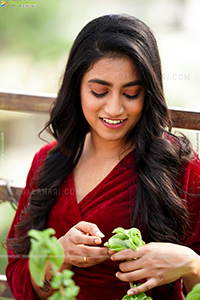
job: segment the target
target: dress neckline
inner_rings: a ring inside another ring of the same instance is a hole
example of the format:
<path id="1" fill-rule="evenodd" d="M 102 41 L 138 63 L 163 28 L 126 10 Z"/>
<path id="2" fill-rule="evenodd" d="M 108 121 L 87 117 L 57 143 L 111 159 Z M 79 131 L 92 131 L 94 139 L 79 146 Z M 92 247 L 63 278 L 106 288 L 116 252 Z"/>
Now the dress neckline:
<path id="1" fill-rule="evenodd" d="M 110 176 L 121 164 L 126 162 L 135 152 L 135 148 L 134 150 L 132 150 L 123 157 L 111 170 L 96 186 L 92 189 L 78 202 L 77 199 L 75 185 L 73 173 L 73 170 L 69 175 L 70 179 L 71 187 L 74 191 L 74 199 L 76 202 L 78 206 L 82 204 L 83 203 L 85 199 L 87 199 L 89 195 L 95 192 L 99 187 L 100 186 L 107 180 Z"/>

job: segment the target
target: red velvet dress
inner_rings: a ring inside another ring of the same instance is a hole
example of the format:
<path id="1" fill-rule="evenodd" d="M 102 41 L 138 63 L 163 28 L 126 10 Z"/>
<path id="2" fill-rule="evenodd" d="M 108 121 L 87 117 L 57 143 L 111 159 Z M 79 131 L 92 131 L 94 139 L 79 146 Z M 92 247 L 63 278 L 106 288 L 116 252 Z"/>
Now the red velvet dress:
<path id="1" fill-rule="evenodd" d="M 82 220 L 95 223 L 105 235 L 102 245 L 112 236 L 112 230 L 117 227 L 131 228 L 131 222 L 130 213 L 133 206 L 133 202 L 136 197 L 137 183 L 137 175 L 134 167 L 130 169 L 129 165 L 135 166 L 135 152 L 133 151 L 124 157 L 104 179 L 90 192 L 83 198 L 79 204 L 77 202 L 72 172 L 67 178 L 62 187 L 61 191 L 53 208 L 49 213 L 48 226 L 55 229 L 57 238 L 62 236 L 73 226 Z M 120 300 L 125 295 L 129 284 L 119 281 L 114 274 L 119 270 L 118 263 L 108 260 L 96 266 L 83 268 L 73 267 L 75 283 L 81 288 L 77 300 Z M 8 250 L 8 258 L 9 262 L 6 271 L 8 283 L 16 300 L 32 300 L 36 299 L 31 284 L 27 257 L 16 257 L 12 251 Z M 14 227 L 19 221 L 21 211 L 27 204 L 31 191 L 37 187 L 33 183 L 39 166 L 43 163 L 46 156 L 52 145 L 47 145 L 40 150 L 35 156 L 27 178 L 26 186 L 22 193 L 16 214 L 9 232 L 8 238 L 15 237 L 15 231 Z M 193 197 L 186 194 L 184 196 L 187 202 L 188 209 L 191 215 L 191 230 L 184 239 L 184 244 L 190 247 L 200 254 L 200 197 Z M 183 190 L 192 194 L 200 193 L 200 161 L 196 158 L 182 170 L 180 178 L 181 185 Z M 152 296 L 154 300 L 182 300 L 181 289 L 180 279 L 174 285 L 173 295 L 169 285 L 155 288 L 151 291 L 147 292 L 147 295 Z"/>

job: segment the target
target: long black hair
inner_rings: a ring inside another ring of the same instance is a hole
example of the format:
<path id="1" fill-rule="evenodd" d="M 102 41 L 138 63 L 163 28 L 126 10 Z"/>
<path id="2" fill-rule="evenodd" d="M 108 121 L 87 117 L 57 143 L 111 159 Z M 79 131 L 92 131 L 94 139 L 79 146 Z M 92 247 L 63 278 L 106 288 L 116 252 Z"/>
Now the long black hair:
<path id="1" fill-rule="evenodd" d="M 58 142 L 57 146 L 50 151 L 40 172 L 37 184 L 38 188 L 31 193 L 25 216 L 17 227 L 19 235 L 15 240 L 11 241 L 12 247 L 16 252 L 29 252 L 29 242 L 27 235 L 22 235 L 25 227 L 28 231 L 31 228 L 42 230 L 47 226 L 48 215 L 55 202 L 60 187 L 68 175 L 75 167 L 82 153 L 85 139 L 89 126 L 82 112 L 80 97 L 80 86 L 83 75 L 100 59 L 107 56 L 125 56 L 132 60 L 137 67 L 145 90 L 145 101 L 143 113 L 139 121 L 129 136 L 129 142 L 136 144 L 136 166 L 138 177 L 138 196 L 134 205 L 132 218 L 134 226 L 138 226 L 144 229 L 143 235 L 146 242 L 153 241 L 159 241 L 178 242 L 183 232 L 187 217 L 187 213 L 182 200 L 176 191 L 175 182 L 183 162 L 190 159 L 191 153 L 191 146 L 186 137 L 177 137 L 165 132 L 171 130 L 171 123 L 167 106 L 164 98 L 160 58 L 156 41 L 152 32 L 146 24 L 134 17 L 127 15 L 106 15 L 93 20 L 86 25 L 78 35 L 71 49 L 60 89 L 56 100 L 51 111 L 50 118 L 45 127 Z"/>

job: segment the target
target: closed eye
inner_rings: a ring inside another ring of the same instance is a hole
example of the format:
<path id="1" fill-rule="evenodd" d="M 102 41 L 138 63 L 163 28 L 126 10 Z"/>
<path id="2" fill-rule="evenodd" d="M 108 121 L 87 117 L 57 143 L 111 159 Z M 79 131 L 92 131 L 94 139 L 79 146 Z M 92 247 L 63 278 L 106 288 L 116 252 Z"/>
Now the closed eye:
<path id="1" fill-rule="evenodd" d="M 129 95 L 125 93 L 122 94 L 126 97 L 126 98 L 131 100 L 136 99 L 138 98 L 139 94 L 138 92 L 136 95 Z"/>
<path id="2" fill-rule="evenodd" d="M 91 92 L 95 97 L 100 98 L 105 96 L 108 92 L 107 91 L 103 93 L 97 93 L 92 90 L 91 91 Z"/>

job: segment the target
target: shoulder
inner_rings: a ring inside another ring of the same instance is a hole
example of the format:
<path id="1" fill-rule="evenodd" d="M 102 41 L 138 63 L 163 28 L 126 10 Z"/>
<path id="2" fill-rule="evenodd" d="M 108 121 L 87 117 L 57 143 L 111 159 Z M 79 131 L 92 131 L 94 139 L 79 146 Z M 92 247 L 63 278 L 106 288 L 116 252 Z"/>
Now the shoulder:
<path id="1" fill-rule="evenodd" d="M 38 165 L 42 165 L 44 162 L 44 161 L 48 155 L 48 154 L 51 150 L 57 146 L 57 141 L 52 141 L 54 142 L 49 143 L 41 148 L 35 155 L 33 161 L 34 162 L 38 164 Z"/>
<path id="2" fill-rule="evenodd" d="M 181 170 L 182 175 L 186 174 L 187 173 L 190 177 L 190 181 L 192 180 L 197 183 L 198 182 L 200 182 L 200 160 L 197 154 L 193 150 L 193 155 L 190 161 L 184 164 Z M 194 179 L 196 180 L 193 180 Z"/>
<path id="3" fill-rule="evenodd" d="M 182 185 L 184 192 L 182 195 L 182 198 L 185 199 L 185 204 L 187 208 L 189 219 L 189 226 L 185 233 L 185 245 L 189 246 L 200 255 L 200 160 L 197 154 L 194 151 L 194 155 L 190 162 L 186 165 L 184 167 L 180 175 L 181 181 L 185 183 Z"/>
<path id="4" fill-rule="evenodd" d="M 197 154 L 192 148 L 192 145 L 189 139 L 184 135 L 177 135 L 173 134 L 170 132 L 165 132 L 163 136 L 164 139 L 168 142 L 179 157 L 181 166 L 180 172 L 180 176 L 185 176 L 185 175 L 189 176 L 194 175 L 192 176 L 197 176 L 197 180 L 199 178 L 200 174 L 200 160 Z"/>
<path id="5" fill-rule="evenodd" d="M 53 142 L 47 144 L 41 148 L 40 149 L 36 154 L 37 155 L 41 157 L 44 157 L 48 155 L 49 151 L 56 147 L 57 145 L 57 141 L 53 141 Z"/>
<path id="6" fill-rule="evenodd" d="M 36 183 L 38 178 L 38 174 L 41 168 L 42 167 L 47 156 L 50 151 L 51 150 L 57 146 L 57 141 L 52 141 L 54 142 L 49 143 L 41 148 L 34 156 L 27 178 L 26 184 L 28 184 L 28 183 L 32 185 L 32 187 L 36 188 L 37 184 Z"/>
<path id="7" fill-rule="evenodd" d="M 191 160 L 188 164 L 187 167 L 189 170 L 189 172 L 190 176 L 189 181 L 191 185 L 195 185 L 198 189 L 200 194 L 200 160 L 197 154 L 194 152 L 193 158 Z"/>
<path id="8" fill-rule="evenodd" d="M 185 181 L 185 185 L 187 182 L 187 186 L 191 185 L 192 186 L 200 186 L 200 160 L 197 154 L 193 151 L 193 156 L 189 162 L 183 164 L 181 170 L 179 174 L 179 180 L 181 181 Z"/>
<path id="9" fill-rule="evenodd" d="M 182 150 L 182 148 L 185 148 L 186 144 L 189 145 L 190 143 L 189 139 L 183 134 L 181 132 L 177 135 L 167 131 L 163 133 L 163 139 L 167 141 L 172 147 L 177 149 Z"/>
<path id="10" fill-rule="evenodd" d="M 189 213 L 190 218 L 192 217 L 194 222 L 199 222 L 200 214 L 199 216 L 200 204 L 200 161 L 198 156 L 194 151 L 194 155 L 190 161 L 182 166 L 181 170 L 177 179 L 176 184 L 177 191 L 179 195 L 184 202 L 186 206 Z"/>

